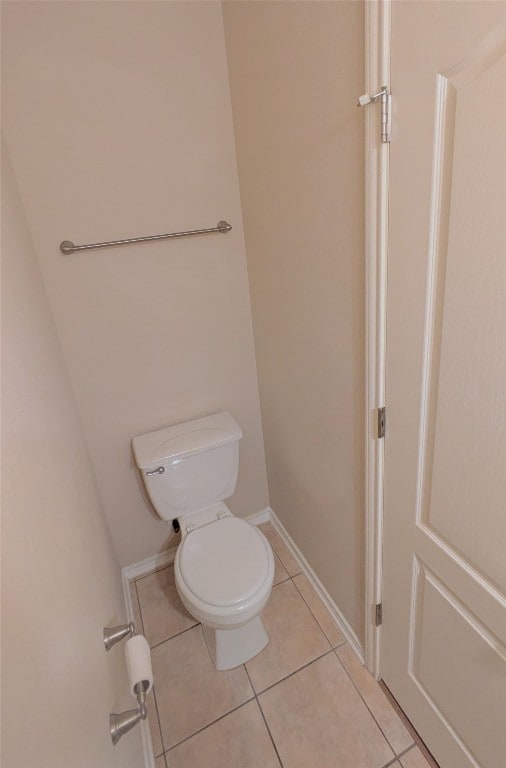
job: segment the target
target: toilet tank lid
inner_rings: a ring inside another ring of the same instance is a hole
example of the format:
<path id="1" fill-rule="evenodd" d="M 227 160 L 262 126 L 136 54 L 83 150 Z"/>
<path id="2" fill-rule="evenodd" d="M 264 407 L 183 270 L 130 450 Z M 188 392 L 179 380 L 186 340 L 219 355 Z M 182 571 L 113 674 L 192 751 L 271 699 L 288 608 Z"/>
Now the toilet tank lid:
<path id="1" fill-rule="evenodd" d="M 217 414 L 168 427 L 152 432 L 134 437 L 132 441 L 133 450 L 137 465 L 140 469 L 150 469 L 176 458 L 182 458 L 214 448 L 238 441 L 243 436 L 240 428 L 231 415 L 227 412 L 221 412 Z"/>

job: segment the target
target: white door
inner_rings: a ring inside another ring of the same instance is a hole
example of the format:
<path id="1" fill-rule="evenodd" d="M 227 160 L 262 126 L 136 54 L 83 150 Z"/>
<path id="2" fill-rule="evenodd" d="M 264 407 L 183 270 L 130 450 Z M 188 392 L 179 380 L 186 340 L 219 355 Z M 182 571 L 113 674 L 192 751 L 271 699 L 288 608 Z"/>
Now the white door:
<path id="1" fill-rule="evenodd" d="M 383 622 L 381 644 L 381 675 L 443 768 L 506 768 L 506 76 L 506 2 L 392 2 L 391 85 L 394 109 L 390 164 L 386 388 L 387 424 L 385 454 Z"/>

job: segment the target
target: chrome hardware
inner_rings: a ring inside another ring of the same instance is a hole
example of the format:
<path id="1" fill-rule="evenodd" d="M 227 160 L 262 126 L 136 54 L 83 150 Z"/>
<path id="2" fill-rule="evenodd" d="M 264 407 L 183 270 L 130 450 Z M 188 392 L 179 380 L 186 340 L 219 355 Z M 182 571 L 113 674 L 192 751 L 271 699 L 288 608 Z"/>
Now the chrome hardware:
<path id="1" fill-rule="evenodd" d="M 110 648 L 118 642 L 127 637 L 135 635 L 135 627 L 133 622 L 128 623 L 130 624 L 111 627 L 105 627 L 103 631 L 103 638 L 106 651 L 110 650 Z"/>
<path id="2" fill-rule="evenodd" d="M 136 685 L 134 689 L 137 697 L 138 705 L 138 709 L 127 710 L 121 713 L 110 713 L 110 732 L 113 745 L 117 744 L 121 737 L 139 722 L 147 717 L 147 708 L 145 703 L 146 697 L 146 691 L 149 685 L 147 681 L 142 681 Z"/>
<path id="3" fill-rule="evenodd" d="M 375 609 L 375 626 L 378 627 L 382 625 L 382 604 L 380 603 L 381 604 L 376 604 Z"/>
<path id="4" fill-rule="evenodd" d="M 388 91 L 386 87 L 383 87 L 380 91 L 373 95 L 367 94 L 360 96 L 357 102 L 357 106 L 366 106 L 371 103 L 379 101 Z"/>
<path id="5" fill-rule="evenodd" d="M 129 244 L 157 240 L 211 233 L 226 233 L 232 230 L 232 226 L 227 222 L 221 219 L 216 227 L 203 229 L 170 233 L 166 234 L 125 239 L 80 245 L 76 245 L 71 241 L 67 240 L 60 242 L 60 249 L 63 254 L 68 255 L 76 251 L 100 248 L 112 246 Z"/>
<path id="6" fill-rule="evenodd" d="M 160 466 L 155 469 L 147 471 L 145 472 L 146 476 L 150 476 L 158 474 L 159 475 L 163 474 L 165 472 L 165 468 L 164 466 Z"/>
<path id="7" fill-rule="evenodd" d="M 390 142 L 391 138 L 391 95 L 387 86 L 383 86 L 380 91 L 372 95 L 366 94 L 359 97 L 357 104 L 358 107 L 366 106 L 379 101 L 381 102 L 381 142 L 384 143 Z"/>

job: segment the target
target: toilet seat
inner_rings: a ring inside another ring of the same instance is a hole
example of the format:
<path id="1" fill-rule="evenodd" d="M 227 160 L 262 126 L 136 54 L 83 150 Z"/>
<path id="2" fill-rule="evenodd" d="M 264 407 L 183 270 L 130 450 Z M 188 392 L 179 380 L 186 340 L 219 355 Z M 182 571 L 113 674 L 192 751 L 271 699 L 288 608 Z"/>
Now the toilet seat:
<path id="1" fill-rule="evenodd" d="M 228 516 L 217 520 L 209 524 L 196 529 L 184 537 L 180 545 L 179 566 L 183 580 L 189 591 L 199 599 L 216 606 L 233 606 L 250 599 L 261 590 L 269 571 L 269 548 L 264 536 L 252 525 L 238 518 Z"/>
<path id="2" fill-rule="evenodd" d="M 220 627 L 238 626 L 248 621 L 264 607 L 270 595 L 274 572 L 274 561 L 271 548 L 263 533 L 250 523 L 233 516 L 225 516 L 199 527 L 184 536 L 176 554 L 175 567 L 176 586 L 183 602 L 192 615 L 211 626 Z"/>

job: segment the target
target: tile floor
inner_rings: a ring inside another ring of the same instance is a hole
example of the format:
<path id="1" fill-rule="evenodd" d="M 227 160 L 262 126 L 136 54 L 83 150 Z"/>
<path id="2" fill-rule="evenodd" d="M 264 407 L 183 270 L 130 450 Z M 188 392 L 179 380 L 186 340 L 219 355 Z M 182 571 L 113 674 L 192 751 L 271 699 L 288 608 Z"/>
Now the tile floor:
<path id="1" fill-rule="evenodd" d="M 141 627 L 151 646 L 155 685 L 148 702 L 150 727 L 157 768 L 388 768 L 430 768 L 435 764 L 428 762 L 378 684 L 360 664 L 284 543 L 268 522 L 261 527 L 271 542 L 275 555 L 276 569 L 272 596 L 262 616 L 271 640 L 265 650 L 241 667 L 218 673 L 209 659 L 200 626 L 184 609 L 176 593 L 172 565 L 130 582 L 137 628 Z"/>

